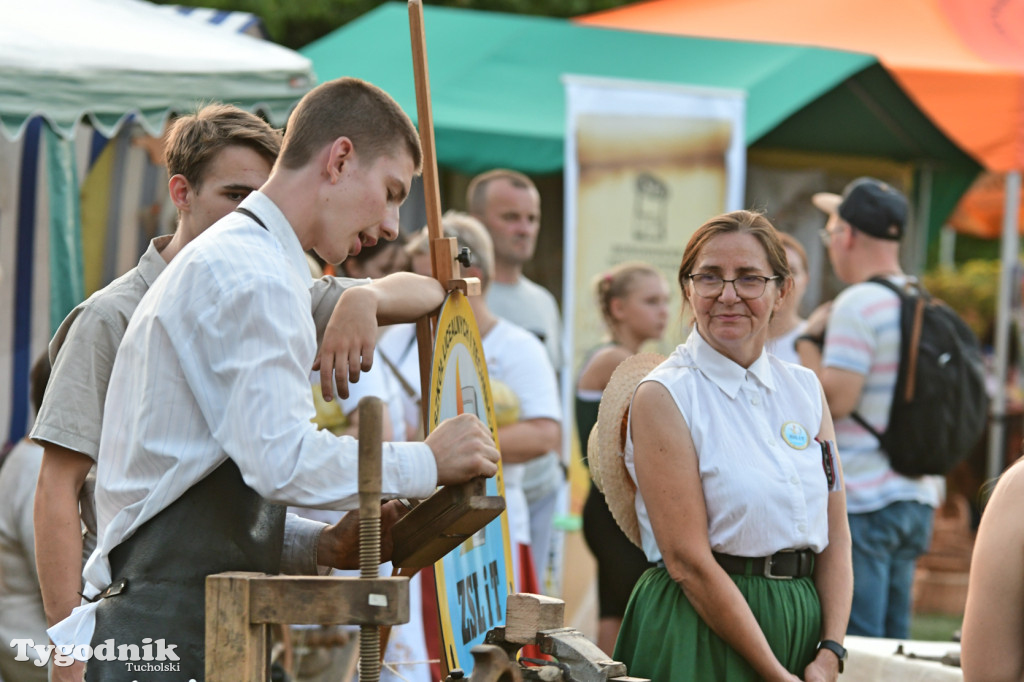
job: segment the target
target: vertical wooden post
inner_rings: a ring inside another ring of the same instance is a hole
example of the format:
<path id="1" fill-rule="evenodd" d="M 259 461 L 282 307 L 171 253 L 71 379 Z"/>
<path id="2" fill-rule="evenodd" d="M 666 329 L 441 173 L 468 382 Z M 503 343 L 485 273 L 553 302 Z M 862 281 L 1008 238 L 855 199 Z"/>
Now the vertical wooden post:
<path id="1" fill-rule="evenodd" d="M 207 577 L 206 585 L 205 644 L 206 648 L 205 675 L 206 682 L 236 682 L 241 679 L 250 682 L 266 682 L 269 678 L 269 626 L 265 623 L 252 623 L 250 613 L 250 587 L 251 573 L 223 573 Z"/>
<path id="2" fill-rule="evenodd" d="M 440 198 L 430 91 L 422 1 L 418 0 L 409 0 L 410 33 L 417 107 L 417 120 L 423 154 L 422 174 L 428 231 L 431 241 L 431 253 L 434 254 L 433 239 L 442 238 Z M 435 270 L 435 275 L 444 274 Z M 439 278 L 444 285 L 446 280 Z"/>
<path id="3" fill-rule="evenodd" d="M 409 0 L 410 33 L 417 109 L 417 119 L 423 156 L 422 175 L 429 248 L 433 275 L 446 289 L 451 287 L 450 281 L 460 278 L 459 266 L 454 259 L 457 248 L 456 239 L 444 238 L 441 217 L 439 182 L 434 134 L 422 4 L 421 0 Z M 429 431 L 429 391 L 432 353 L 433 324 L 437 320 L 432 315 L 417 323 L 421 380 L 421 403 L 425 437 Z"/>

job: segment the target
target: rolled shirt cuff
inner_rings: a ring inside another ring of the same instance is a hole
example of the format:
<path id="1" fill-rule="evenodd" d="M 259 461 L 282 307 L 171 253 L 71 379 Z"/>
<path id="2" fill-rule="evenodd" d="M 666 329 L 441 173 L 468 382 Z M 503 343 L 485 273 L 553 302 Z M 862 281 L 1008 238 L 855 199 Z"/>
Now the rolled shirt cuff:
<path id="1" fill-rule="evenodd" d="M 320 536 L 327 525 L 323 523 L 303 518 L 295 514 L 289 513 L 286 518 L 280 568 L 281 574 L 300 575 L 328 575 L 331 567 L 322 567 L 317 564 L 317 549 Z"/>

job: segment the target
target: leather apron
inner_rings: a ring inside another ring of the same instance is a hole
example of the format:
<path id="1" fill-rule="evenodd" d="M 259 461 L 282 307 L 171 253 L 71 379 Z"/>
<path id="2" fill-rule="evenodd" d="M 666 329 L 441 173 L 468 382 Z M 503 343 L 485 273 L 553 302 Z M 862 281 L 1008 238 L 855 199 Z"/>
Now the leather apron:
<path id="1" fill-rule="evenodd" d="M 96 612 L 96 625 L 92 643 L 94 655 L 87 665 L 87 682 L 174 682 L 203 681 L 205 674 L 205 577 L 225 571 L 279 572 L 286 508 L 266 501 L 245 483 L 238 468 L 230 458 L 110 552 L 112 586 L 124 585 L 118 594 L 101 599 Z M 135 660 L 99 660 L 95 650 L 107 640 L 113 658 L 118 645 L 135 644 L 144 659 L 147 645 L 152 656 L 159 656 L 161 638 L 180 660 Z"/>

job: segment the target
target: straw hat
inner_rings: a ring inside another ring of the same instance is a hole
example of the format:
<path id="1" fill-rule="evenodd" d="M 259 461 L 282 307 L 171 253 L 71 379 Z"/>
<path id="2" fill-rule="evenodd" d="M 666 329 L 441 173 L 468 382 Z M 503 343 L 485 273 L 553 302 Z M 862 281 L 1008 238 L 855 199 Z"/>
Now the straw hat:
<path id="1" fill-rule="evenodd" d="M 625 466 L 623 455 L 625 445 L 628 410 L 634 392 L 639 382 L 656 367 L 665 360 L 665 356 L 655 353 L 641 353 L 628 358 L 618 365 L 602 395 L 598 413 L 598 419 L 588 439 L 588 452 L 592 477 L 599 490 L 603 492 L 612 515 L 626 536 L 637 546 L 642 546 L 635 508 L 636 488 Z"/>

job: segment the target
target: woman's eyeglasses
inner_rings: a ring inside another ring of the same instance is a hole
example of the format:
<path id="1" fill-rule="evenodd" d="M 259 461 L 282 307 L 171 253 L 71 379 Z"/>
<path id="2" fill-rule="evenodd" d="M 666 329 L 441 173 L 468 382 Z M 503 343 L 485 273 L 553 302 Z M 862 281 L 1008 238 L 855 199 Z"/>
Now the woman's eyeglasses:
<path id="1" fill-rule="evenodd" d="M 732 284 L 737 296 L 745 300 L 758 298 L 763 295 L 769 281 L 780 279 L 779 276 L 746 275 L 732 279 L 725 279 L 715 274 L 697 273 L 688 275 L 695 291 L 699 296 L 707 298 L 716 298 L 722 294 L 726 283 Z"/>

